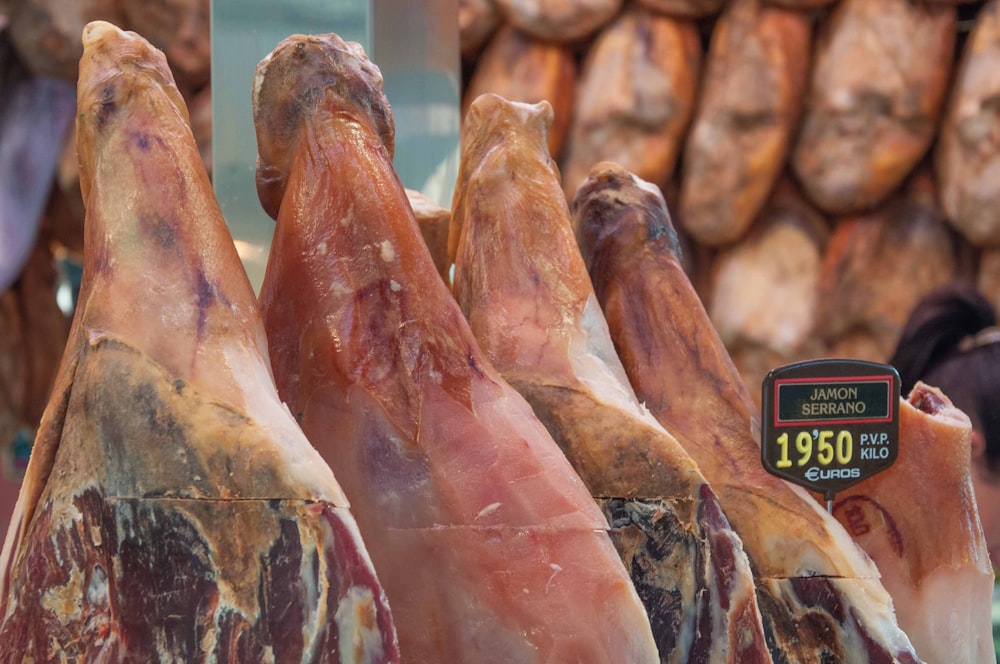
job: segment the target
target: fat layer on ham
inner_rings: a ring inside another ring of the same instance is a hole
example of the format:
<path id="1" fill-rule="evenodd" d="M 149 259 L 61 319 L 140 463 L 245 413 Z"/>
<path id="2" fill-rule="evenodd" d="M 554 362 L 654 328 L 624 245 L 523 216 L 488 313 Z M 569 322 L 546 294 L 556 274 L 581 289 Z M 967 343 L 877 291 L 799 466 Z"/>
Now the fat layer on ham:
<path id="1" fill-rule="evenodd" d="M 259 151 L 258 190 L 263 204 L 278 220 L 261 298 L 279 390 L 310 438 L 341 478 L 392 604 L 403 657 L 412 662 L 656 662 L 657 653 L 646 614 L 606 532 L 607 523 L 574 471 L 525 401 L 492 369 L 431 260 L 392 164 L 393 125 L 379 72 L 357 45 L 328 35 L 287 38 L 259 65 L 253 94 Z"/>
<path id="2" fill-rule="evenodd" d="M 296 660 L 380 662 L 398 661 L 398 648 L 388 606 L 339 484 L 280 402 L 268 367 L 263 326 L 251 288 L 233 246 L 188 125 L 188 114 L 162 55 L 140 37 L 99 21 L 86 26 L 78 89 L 77 132 L 83 194 L 87 207 L 84 272 L 78 307 L 52 397 L 44 415 L 0 562 L 0 661 L 272 661 L 275 651 Z"/>
<path id="3" fill-rule="evenodd" d="M 640 400 L 693 457 L 718 496 L 723 509 L 742 541 L 755 571 L 759 604 L 775 658 L 785 661 L 825 661 L 831 654 L 845 662 L 877 659 L 916 661 L 910 642 L 897 625 L 889 595 L 881 585 L 875 565 L 833 518 L 804 491 L 767 473 L 760 463 L 760 451 L 750 432 L 755 405 L 681 266 L 677 237 L 659 189 L 635 178 L 616 164 L 597 164 L 573 201 L 581 247 L 619 355 Z"/>
<path id="4" fill-rule="evenodd" d="M 559 177 L 545 145 L 552 112 L 548 104 L 527 105 L 508 101 L 496 95 L 484 95 L 472 103 L 464 128 L 462 162 L 455 196 L 452 238 L 456 237 L 455 294 L 484 352 L 503 377 L 529 401 L 611 520 L 613 538 L 646 605 L 663 662 L 701 661 L 770 662 L 746 556 L 694 461 L 638 402 L 616 354 L 575 239 Z"/>

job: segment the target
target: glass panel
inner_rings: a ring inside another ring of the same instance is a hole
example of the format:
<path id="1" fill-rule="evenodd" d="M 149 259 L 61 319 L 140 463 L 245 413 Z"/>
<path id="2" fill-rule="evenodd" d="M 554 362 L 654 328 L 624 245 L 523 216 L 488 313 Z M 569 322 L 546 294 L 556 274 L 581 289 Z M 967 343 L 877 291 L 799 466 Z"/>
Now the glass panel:
<path id="1" fill-rule="evenodd" d="M 452 193 L 457 175 L 459 126 L 460 66 L 457 13 L 458 0 L 373 0 L 374 24 L 373 28 L 374 60 L 380 67 L 396 124 L 396 150 L 394 164 L 405 186 L 420 191 L 444 207 L 450 208 Z"/>

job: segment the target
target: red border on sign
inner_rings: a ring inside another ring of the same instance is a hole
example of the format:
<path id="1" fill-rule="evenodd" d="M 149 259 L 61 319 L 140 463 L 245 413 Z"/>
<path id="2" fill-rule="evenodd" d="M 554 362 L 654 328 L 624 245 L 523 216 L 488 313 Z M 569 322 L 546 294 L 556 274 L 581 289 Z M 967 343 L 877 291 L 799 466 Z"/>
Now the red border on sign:
<path id="1" fill-rule="evenodd" d="M 893 418 L 893 386 L 894 376 L 890 374 L 881 376 L 832 377 L 826 378 L 809 377 L 778 379 L 774 380 L 774 426 L 781 427 L 810 425 L 878 423 L 891 422 Z M 841 419 L 823 420 L 802 419 L 796 420 L 782 420 L 778 417 L 780 396 L 780 385 L 786 383 L 809 383 L 824 384 L 836 382 L 883 382 L 887 384 L 888 390 L 888 416 L 881 418 Z"/>

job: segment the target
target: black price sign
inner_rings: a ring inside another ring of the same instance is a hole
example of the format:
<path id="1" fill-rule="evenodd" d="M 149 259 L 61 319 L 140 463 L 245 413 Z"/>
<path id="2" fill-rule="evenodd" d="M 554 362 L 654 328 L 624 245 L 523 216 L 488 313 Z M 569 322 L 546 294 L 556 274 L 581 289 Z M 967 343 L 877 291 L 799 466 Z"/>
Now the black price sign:
<path id="1" fill-rule="evenodd" d="M 854 360 L 815 360 L 785 366 L 771 371 L 763 382 L 761 445 L 762 463 L 769 472 L 801 486 L 825 494 L 829 502 L 834 494 L 890 467 L 897 457 L 899 421 L 898 408 L 900 395 L 899 376 L 892 366 Z"/>

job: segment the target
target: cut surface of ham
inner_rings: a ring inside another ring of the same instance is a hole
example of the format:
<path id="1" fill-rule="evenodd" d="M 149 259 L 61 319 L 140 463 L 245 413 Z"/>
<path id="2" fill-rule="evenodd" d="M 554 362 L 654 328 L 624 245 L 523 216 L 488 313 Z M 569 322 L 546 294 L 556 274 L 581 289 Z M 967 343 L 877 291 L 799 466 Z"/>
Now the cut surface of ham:
<path id="1" fill-rule="evenodd" d="M 693 460 L 638 402 L 617 356 L 578 249 L 558 174 L 544 145 L 552 113 L 547 104 L 525 105 L 487 94 L 473 102 L 463 131 L 461 168 L 455 198 L 452 236 L 456 237 L 455 294 L 479 343 L 495 368 L 528 400 L 611 520 L 612 537 L 647 608 L 662 662 L 695 661 L 770 662 L 747 557 Z"/>
<path id="2" fill-rule="evenodd" d="M 656 662 L 657 652 L 646 613 L 606 532 L 607 522 L 568 462 L 526 403 L 490 366 L 424 245 L 405 193 L 392 167 L 393 124 L 378 71 L 358 45 L 327 35 L 290 37 L 260 63 L 253 93 L 259 151 L 258 188 L 263 206 L 278 218 L 261 297 L 274 369 L 280 392 L 310 439 L 339 475 L 392 606 L 403 659 L 412 662 Z"/>
<path id="3" fill-rule="evenodd" d="M 655 187 L 640 181 L 616 164 L 597 164 L 573 201 L 581 247 L 618 352 L 638 397 L 698 463 L 745 548 L 755 572 L 759 604 L 772 651 L 780 661 L 870 661 L 917 661 L 909 641 L 896 622 L 890 597 L 879 582 L 879 571 L 843 528 L 804 491 L 767 473 L 760 463 L 760 450 L 750 433 L 755 405 L 681 266 L 677 238 L 661 195 Z"/>
<path id="4" fill-rule="evenodd" d="M 919 657 L 930 664 L 952 662 L 996 662 L 990 617 L 994 575 L 977 508 L 970 474 L 971 426 L 967 415 L 955 407 L 945 395 L 935 388 L 920 382 L 900 404 L 899 455 L 892 468 L 859 483 L 837 496 L 833 514 L 869 554 L 881 572 L 884 585 L 893 598 L 900 626 L 909 634 Z"/>
<path id="5" fill-rule="evenodd" d="M 263 326 L 252 291 L 227 230 L 189 128 L 185 108 L 162 54 L 138 36 L 101 21 L 86 26 L 78 89 L 77 131 L 83 193 L 87 206 L 84 274 L 78 307 L 53 393 L 42 421 L 0 563 L 0 661 L 268 662 L 279 652 L 290 661 L 398 662 L 398 648 L 388 606 L 339 484 L 279 400 L 268 366 Z"/>

